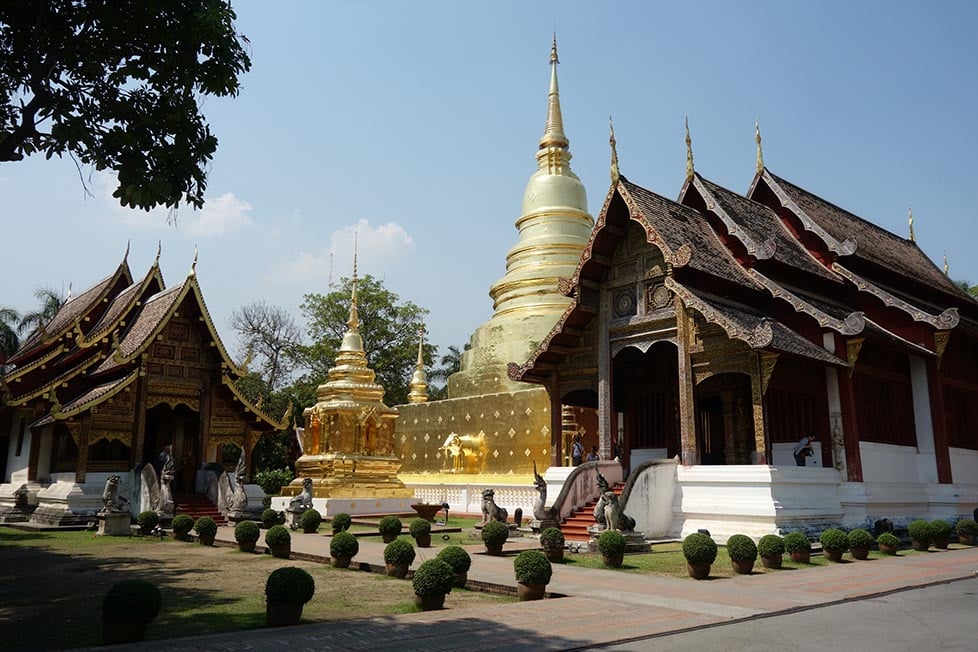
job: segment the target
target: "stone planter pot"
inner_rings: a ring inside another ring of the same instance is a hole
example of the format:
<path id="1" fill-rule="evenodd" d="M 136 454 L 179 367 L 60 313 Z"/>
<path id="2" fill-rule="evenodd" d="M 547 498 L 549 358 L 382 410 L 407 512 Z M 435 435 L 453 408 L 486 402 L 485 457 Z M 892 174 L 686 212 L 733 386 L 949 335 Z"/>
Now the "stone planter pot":
<path id="1" fill-rule="evenodd" d="M 869 548 L 855 547 L 851 547 L 850 551 L 852 558 L 858 560 L 867 560 L 869 553 Z"/>
<path id="2" fill-rule="evenodd" d="M 415 604 L 423 611 L 441 610 L 444 606 L 445 594 L 423 595 L 425 596 L 415 594 Z"/>
<path id="3" fill-rule="evenodd" d="M 303 605 L 266 604 L 266 615 L 267 625 L 271 627 L 288 626 L 298 625 L 300 621 L 303 609 Z"/>
<path id="4" fill-rule="evenodd" d="M 879 544 L 879 549 L 881 553 L 888 555 L 896 555 L 898 550 L 898 546 L 894 545 L 883 544 Z"/>
<path id="5" fill-rule="evenodd" d="M 518 593 L 518 597 L 520 601 L 530 601 L 543 599 L 546 589 L 546 584 L 525 584 L 520 581 L 517 585 Z"/>
<path id="6" fill-rule="evenodd" d="M 467 572 L 461 572 L 455 573 L 455 580 L 453 586 L 456 588 L 464 588 L 467 581 Z"/>
<path id="7" fill-rule="evenodd" d="M 919 551 L 925 551 L 929 550 L 930 542 L 925 542 L 914 539 L 911 540 L 913 550 Z"/>
<path id="8" fill-rule="evenodd" d="M 691 578 L 699 580 L 708 578 L 711 570 L 711 564 L 692 564 L 687 561 L 687 567 L 688 573 Z"/>
<path id="9" fill-rule="evenodd" d="M 795 563 L 806 564 L 810 564 L 810 551 L 793 551 L 789 553 L 791 560 Z"/>
<path id="10" fill-rule="evenodd" d="M 256 548 L 256 541 L 238 541 L 238 548 L 240 552 L 249 553 L 254 553 Z"/>
<path id="11" fill-rule="evenodd" d="M 417 512 L 418 516 L 430 522 L 434 522 L 434 518 L 437 513 L 443 509 L 443 506 L 438 504 L 412 504 L 411 507 Z"/>
<path id="12" fill-rule="evenodd" d="M 397 535 L 387 534 L 382 534 L 382 539 L 384 544 L 392 542 L 393 540 L 397 538 Z"/>
<path id="13" fill-rule="evenodd" d="M 174 540 L 187 542 L 191 540 L 189 534 L 185 533 L 172 532 L 172 537 Z"/>
<path id="14" fill-rule="evenodd" d="M 752 571 L 756 560 L 748 560 L 740 561 L 731 559 L 732 568 L 735 574 L 742 574 L 749 575 Z"/>
<path id="15" fill-rule="evenodd" d="M 550 562 L 555 563 L 563 563 L 565 548 L 556 548 L 558 549 L 550 550 L 544 549 L 544 552 Z"/>
<path id="16" fill-rule="evenodd" d="M 420 536 L 415 539 L 416 543 L 419 548 L 431 548 L 431 536 L 429 533 L 428 535 Z"/>
<path id="17" fill-rule="evenodd" d="M 291 549 L 291 545 L 289 542 L 288 544 L 284 544 L 272 546 L 269 546 L 269 550 L 272 556 L 277 558 L 286 559 L 290 559 Z"/>
<path id="18" fill-rule="evenodd" d="M 960 534 L 959 533 L 958 538 L 960 544 L 963 545 L 976 546 L 976 539 L 978 539 L 978 536 L 974 535 Z"/>
<path id="19" fill-rule="evenodd" d="M 408 570 L 408 565 L 406 564 L 395 565 L 395 564 L 386 563 L 386 575 L 400 579 L 404 579 L 406 577 Z M 347 566 L 350 564 L 347 561 Z"/>
<path id="20" fill-rule="evenodd" d="M 781 569 L 783 561 L 783 555 L 774 555 L 772 556 L 762 556 L 761 558 L 762 564 L 764 568 L 773 569 Z"/>
<path id="21" fill-rule="evenodd" d="M 622 566 L 624 553 L 621 553 L 616 554 L 602 555 L 603 562 L 606 567 L 613 568 L 619 568 Z"/>
<path id="22" fill-rule="evenodd" d="M 316 534 L 318 531 L 318 526 L 315 528 L 303 528 L 303 530 L 302 530 L 304 534 Z"/>
<path id="23" fill-rule="evenodd" d="M 144 640 L 145 632 L 148 623 L 140 622 L 118 621 L 103 621 L 103 645 L 109 645 L 140 642 Z"/>
<path id="24" fill-rule="evenodd" d="M 935 537 L 933 541 L 933 546 L 937 549 L 947 549 L 949 542 L 947 538 L 937 538 Z"/>
<path id="25" fill-rule="evenodd" d="M 202 545 L 209 546 L 213 546 L 215 539 L 215 535 L 206 536 L 204 535 L 198 535 L 198 542 Z"/>
<path id="26" fill-rule="evenodd" d="M 502 556 L 503 544 L 493 544 L 485 543 L 484 545 L 487 554 L 491 556 Z"/>
<path id="27" fill-rule="evenodd" d="M 823 555 L 828 561 L 833 562 L 841 562 L 844 552 L 840 550 L 829 550 L 823 549 Z"/>
<path id="28" fill-rule="evenodd" d="M 335 568 L 349 568 L 351 564 L 352 558 L 350 557 L 333 557 L 331 560 L 331 565 Z"/>

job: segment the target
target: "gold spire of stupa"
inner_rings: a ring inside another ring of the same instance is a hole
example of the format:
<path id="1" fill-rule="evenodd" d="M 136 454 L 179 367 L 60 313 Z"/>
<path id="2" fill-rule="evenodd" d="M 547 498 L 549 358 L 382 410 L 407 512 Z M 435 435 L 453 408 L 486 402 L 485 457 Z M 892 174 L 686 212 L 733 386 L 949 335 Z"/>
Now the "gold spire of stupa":
<path id="1" fill-rule="evenodd" d="M 914 221 L 912 211 L 912 207 L 908 207 L 908 215 L 909 235 L 909 239 L 911 242 L 915 242 Z"/>
<path id="2" fill-rule="evenodd" d="M 351 303 L 349 317 L 347 323 L 348 329 L 344 335 L 339 351 L 356 352 L 363 352 L 363 345 L 362 338 L 359 333 L 359 323 L 357 301 L 357 260 L 358 234 L 355 233 L 353 260 Z"/>
<path id="3" fill-rule="evenodd" d="M 765 166 L 764 165 L 762 147 L 762 140 L 759 128 L 759 121 L 755 119 L 755 130 L 756 152 L 756 169 L 758 174 L 762 174 Z"/>
<path id="4" fill-rule="evenodd" d="M 692 144 L 688 122 L 688 115 L 685 121 L 685 140 L 687 152 L 686 161 L 686 179 L 691 180 L 695 172 L 692 148 Z"/>
<path id="5" fill-rule="evenodd" d="M 408 397 L 409 403 L 424 403 L 428 401 L 428 396 L 427 389 L 428 385 L 423 358 L 423 349 L 425 334 L 425 329 L 424 324 L 419 324 L 419 338 L 418 353 L 416 365 L 410 384 L 410 391 Z"/>
<path id="6" fill-rule="evenodd" d="M 560 105 L 557 75 L 557 67 L 559 60 L 557 49 L 556 35 L 554 32 L 551 54 L 550 53 L 551 77 L 548 98 L 548 108 L 545 132 L 540 141 L 540 149 L 551 147 L 568 148 L 569 142 L 564 132 Z"/>

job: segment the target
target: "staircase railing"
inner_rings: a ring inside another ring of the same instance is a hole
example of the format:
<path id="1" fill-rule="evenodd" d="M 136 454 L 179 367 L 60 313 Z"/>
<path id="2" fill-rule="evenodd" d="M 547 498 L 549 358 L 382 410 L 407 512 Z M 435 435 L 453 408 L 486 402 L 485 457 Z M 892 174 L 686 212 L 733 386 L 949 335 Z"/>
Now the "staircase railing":
<path id="1" fill-rule="evenodd" d="M 558 522 L 562 522 L 577 510 L 598 498 L 600 492 L 597 482 L 597 475 L 600 471 L 611 487 L 622 480 L 622 467 L 618 462 L 612 461 L 585 462 L 574 468 L 565 481 L 552 507 L 555 511 Z"/>

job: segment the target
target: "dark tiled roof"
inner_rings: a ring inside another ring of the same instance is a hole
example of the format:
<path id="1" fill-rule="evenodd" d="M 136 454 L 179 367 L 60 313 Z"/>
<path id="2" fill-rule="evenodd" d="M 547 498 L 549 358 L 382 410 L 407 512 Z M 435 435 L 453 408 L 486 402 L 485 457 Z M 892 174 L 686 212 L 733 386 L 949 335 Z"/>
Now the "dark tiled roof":
<path id="1" fill-rule="evenodd" d="M 138 371 L 134 371 L 127 376 L 97 386 L 70 400 L 61 406 L 59 413 L 66 415 L 74 414 L 94 407 L 115 393 L 114 390 L 121 389 L 126 385 L 132 382 L 138 375 Z M 56 421 L 54 416 L 49 414 L 33 424 L 32 427 L 42 426 Z"/>
<path id="2" fill-rule="evenodd" d="M 184 283 L 159 293 L 155 295 L 145 302 L 136 320 L 127 331 L 119 346 L 118 353 L 127 358 L 139 350 L 156 331 L 175 304 L 183 295 Z M 118 366 L 113 354 L 96 369 L 95 373 L 101 373 Z"/>
<path id="3" fill-rule="evenodd" d="M 143 283 L 142 282 L 132 284 L 113 299 L 108 308 L 99 321 L 86 335 L 86 339 L 92 340 L 106 334 L 126 310 L 130 304 L 135 298 Z"/>

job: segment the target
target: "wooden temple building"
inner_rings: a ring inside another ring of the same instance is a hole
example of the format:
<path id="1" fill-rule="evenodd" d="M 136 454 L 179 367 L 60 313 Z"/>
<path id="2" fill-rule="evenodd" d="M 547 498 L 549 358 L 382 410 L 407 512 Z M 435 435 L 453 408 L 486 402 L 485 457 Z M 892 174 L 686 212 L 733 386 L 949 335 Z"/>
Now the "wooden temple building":
<path id="1" fill-rule="evenodd" d="M 945 517 L 970 513 L 978 504 L 978 303 L 927 258 L 914 241 L 912 215 L 909 239 L 899 237 L 782 178 L 765 167 L 757 131 L 757 171 L 745 196 L 702 177 L 695 169 L 687 129 L 687 175 L 677 202 L 642 187 L 619 174 L 612 131 L 612 185 L 574 273 L 561 281 L 561 291 L 573 301 L 527 362 L 509 364 L 510 379 L 546 386 L 553 406 L 553 430 L 559 432 L 560 403 L 597 408 L 601 459 L 618 454 L 637 479 L 626 508 L 646 533 L 681 535 L 705 526 L 721 536 L 737 531 L 757 534 L 821 523 L 864 524 L 878 518 Z M 810 434 L 819 441 L 808 468 L 796 468 L 793 445 Z"/>
<path id="2" fill-rule="evenodd" d="M 33 334 L 9 360 L 0 391 L 0 522 L 25 520 L 54 525 L 87 523 L 102 506 L 103 484 L 110 475 L 120 475 L 124 493 L 133 505 L 140 486 L 135 470 L 155 461 L 165 445 L 171 445 L 176 468 L 173 490 L 177 498 L 205 491 L 206 465 L 219 462 L 226 445 L 234 444 L 249 462 L 254 444 L 262 434 L 286 428 L 289 420 L 268 415 L 239 392 L 234 381 L 246 372 L 230 358 L 210 318 L 193 266 L 189 275 L 177 286 L 165 288 L 158 257 L 143 278 L 133 279 L 126 257 L 113 273 L 81 294 L 68 298 L 50 322 Z"/>

